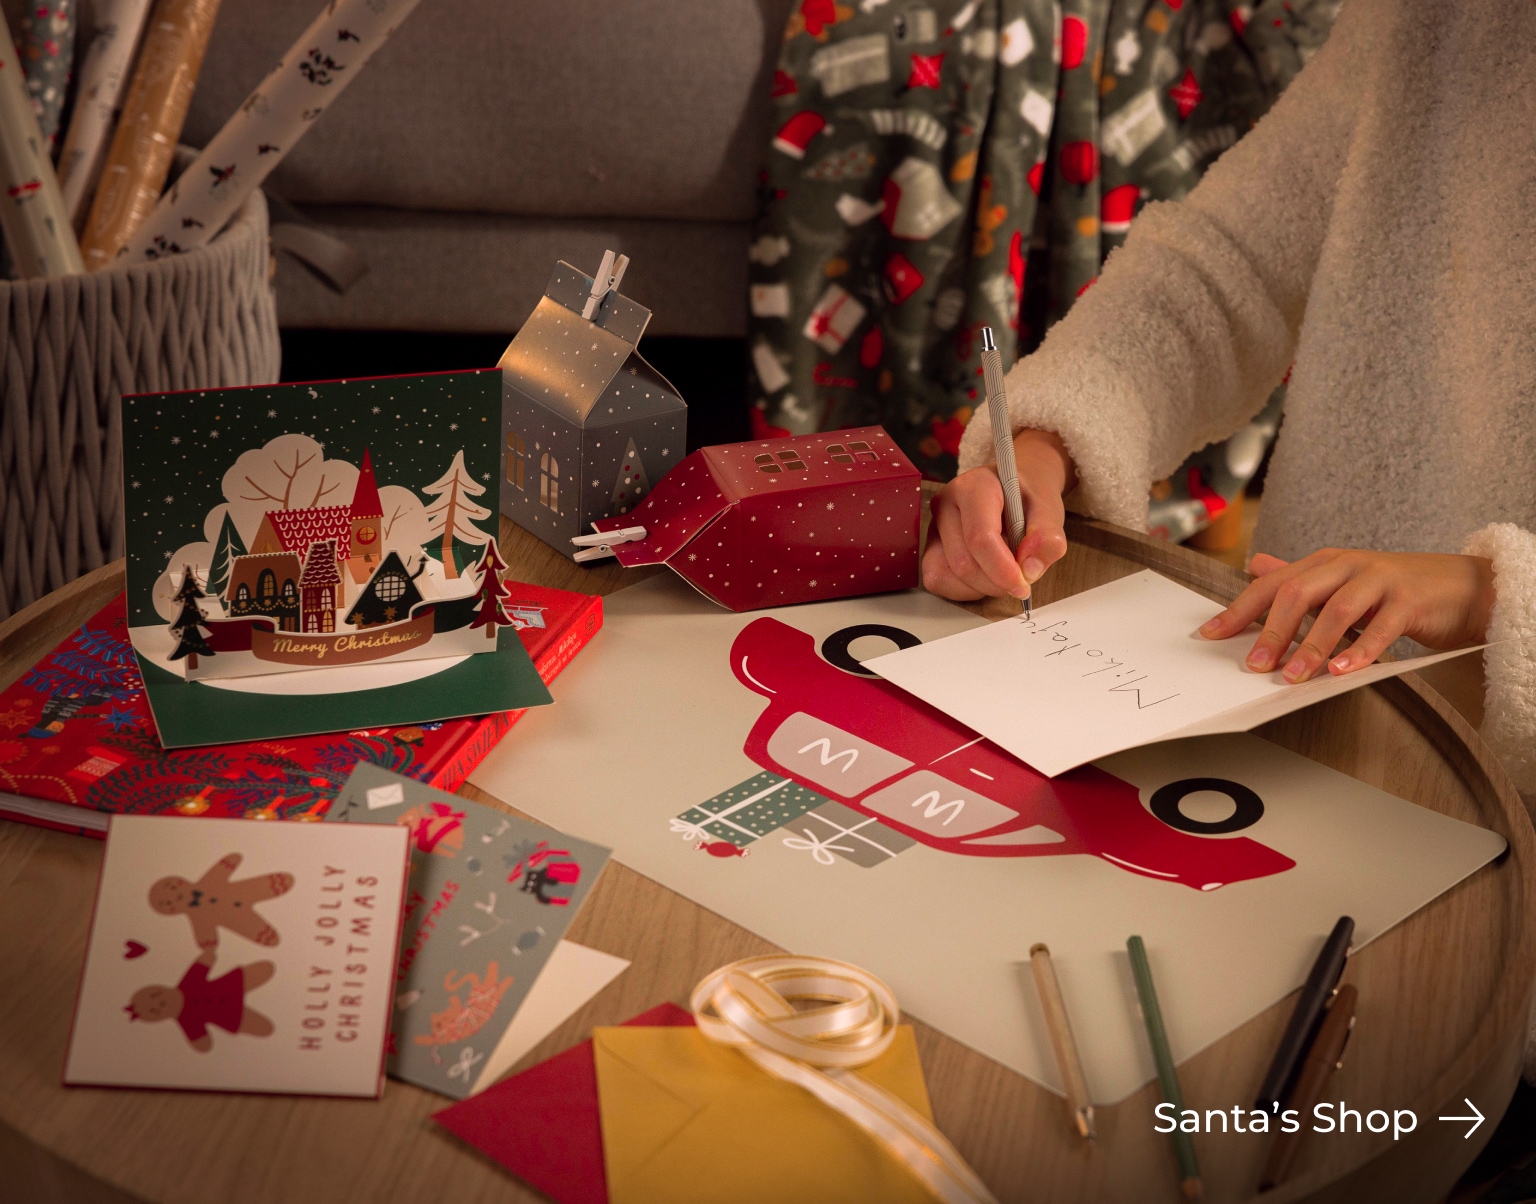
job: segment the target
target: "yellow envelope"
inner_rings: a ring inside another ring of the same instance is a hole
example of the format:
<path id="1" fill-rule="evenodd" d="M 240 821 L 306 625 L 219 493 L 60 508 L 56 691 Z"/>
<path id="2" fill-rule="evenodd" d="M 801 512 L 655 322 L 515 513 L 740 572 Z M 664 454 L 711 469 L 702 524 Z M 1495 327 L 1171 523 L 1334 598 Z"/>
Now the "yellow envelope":
<path id="1" fill-rule="evenodd" d="M 920 1182 L 857 1126 L 799 1087 L 772 1077 L 734 1049 L 709 1041 L 693 1027 L 596 1027 L 593 1034 L 608 1192 L 611 1204 L 775 1204 L 799 1200 L 828 1204 L 933 1204 Z M 890 1050 L 857 1072 L 931 1119 L 931 1109 L 911 1027 L 902 1025 Z"/>

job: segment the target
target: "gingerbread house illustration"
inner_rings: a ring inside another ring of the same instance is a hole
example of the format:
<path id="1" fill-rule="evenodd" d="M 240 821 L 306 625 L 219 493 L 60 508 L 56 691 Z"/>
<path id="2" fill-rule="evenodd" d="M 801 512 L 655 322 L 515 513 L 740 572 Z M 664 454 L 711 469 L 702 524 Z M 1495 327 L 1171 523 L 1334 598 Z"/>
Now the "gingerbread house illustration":
<path id="1" fill-rule="evenodd" d="M 243 555 L 233 559 L 225 594 L 230 618 L 270 617 L 277 620 L 277 630 L 298 631 L 300 623 L 300 607 L 298 586 L 303 567 L 297 554 L 286 551 Z"/>
<path id="2" fill-rule="evenodd" d="M 558 263 L 543 298 L 502 356 L 503 406 L 501 512 L 568 557 L 574 554 L 571 537 L 589 531 L 594 520 L 628 513 L 685 454 L 686 406 L 674 387 L 641 356 L 636 347 L 652 314 L 616 290 L 626 260 L 608 253 L 598 283 L 566 262 Z"/>
<path id="3" fill-rule="evenodd" d="M 268 511 L 264 514 L 251 547 L 251 555 L 274 555 L 287 552 L 307 560 L 310 549 L 317 541 L 332 540 L 341 576 L 336 605 L 341 606 L 367 582 L 381 562 L 382 526 L 382 506 L 369 451 L 365 449 L 352 502 L 348 505 L 316 506 Z M 226 594 L 233 604 L 234 577 Z"/>
<path id="4" fill-rule="evenodd" d="M 300 600 L 302 630 L 306 633 L 334 633 L 337 609 L 342 599 L 342 581 L 334 539 L 320 539 L 310 544 L 298 585 Z"/>
<path id="5" fill-rule="evenodd" d="M 398 554 L 392 550 L 386 554 L 346 615 L 344 621 L 359 628 L 395 622 L 411 615 L 413 608 L 425 599 L 413 579 L 425 570 L 425 561 L 412 576 Z"/>

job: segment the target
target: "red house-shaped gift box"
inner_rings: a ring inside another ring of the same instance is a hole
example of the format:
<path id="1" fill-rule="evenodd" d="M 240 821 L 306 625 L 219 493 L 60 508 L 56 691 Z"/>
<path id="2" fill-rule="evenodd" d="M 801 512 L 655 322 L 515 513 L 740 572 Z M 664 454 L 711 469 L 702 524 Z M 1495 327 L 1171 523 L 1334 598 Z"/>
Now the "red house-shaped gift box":
<path id="1" fill-rule="evenodd" d="M 613 554 L 627 567 L 665 562 L 708 597 L 735 612 L 916 587 L 919 577 L 920 474 L 881 427 L 864 428 L 708 447 L 690 454 L 661 480 L 646 501 L 626 515 L 592 524 L 604 533 L 641 524 L 645 539 L 612 545 Z"/>

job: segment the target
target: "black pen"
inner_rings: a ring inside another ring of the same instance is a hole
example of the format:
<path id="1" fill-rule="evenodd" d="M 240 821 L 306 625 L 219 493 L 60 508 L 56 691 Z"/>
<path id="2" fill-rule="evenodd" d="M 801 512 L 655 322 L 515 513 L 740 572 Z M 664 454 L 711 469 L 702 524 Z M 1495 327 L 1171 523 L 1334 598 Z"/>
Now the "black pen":
<path id="1" fill-rule="evenodd" d="M 1354 923 L 1351 917 L 1345 916 L 1338 920 L 1312 966 L 1258 1094 L 1257 1107 L 1270 1111 L 1283 1100 L 1305 1052 L 1312 1040 L 1342 973 L 1353 933 Z"/>

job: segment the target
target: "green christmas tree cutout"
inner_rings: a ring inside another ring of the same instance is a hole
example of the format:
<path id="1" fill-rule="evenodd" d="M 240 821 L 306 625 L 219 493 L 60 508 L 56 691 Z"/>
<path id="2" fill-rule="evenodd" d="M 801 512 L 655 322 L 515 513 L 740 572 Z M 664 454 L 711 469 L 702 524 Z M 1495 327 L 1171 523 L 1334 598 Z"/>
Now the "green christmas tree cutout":
<path id="1" fill-rule="evenodd" d="M 635 442 L 631 437 L 621 462 L 611 497 L 609 511 L 610 515 L 624 514 L 637 505 L 642 496 L 650 491 L 650 484 Z"/>
<path id="2" fill-rule="evenodd" d="M 247 550 L 232 519 L 226 510 L 215 548 L 208 579 L 208 590 L 211 595 L 222 600 L 228 585 L 233 559 L 247 554 Z M 224 606 L 227 613 L 227 599 Z"/>

